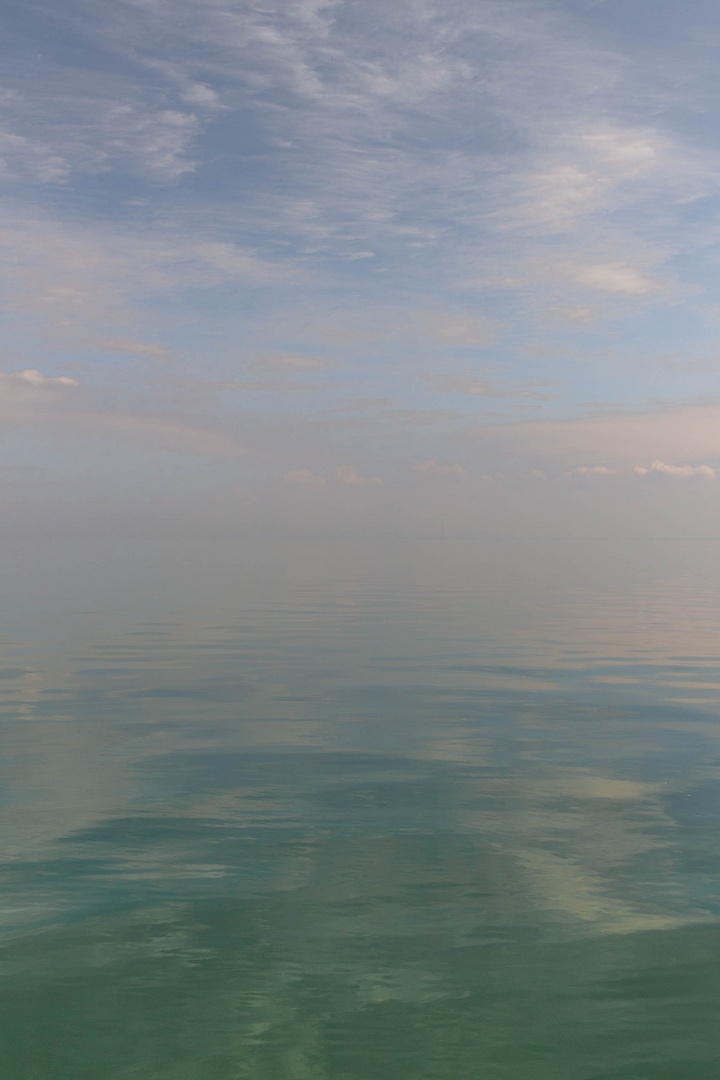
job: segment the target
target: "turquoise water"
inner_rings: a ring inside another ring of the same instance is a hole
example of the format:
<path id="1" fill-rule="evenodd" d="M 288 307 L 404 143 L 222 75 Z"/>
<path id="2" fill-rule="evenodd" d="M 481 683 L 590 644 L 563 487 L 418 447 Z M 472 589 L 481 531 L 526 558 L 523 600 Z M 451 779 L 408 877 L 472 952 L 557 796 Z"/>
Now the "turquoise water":
<path id="1" fill-rule="evenodd" d="M 5 543 L 0 570 L 1 835 L 0 1060 L 3 1080 L 431 1080 L 716 1080 L 720 1046 L 720 543 L 474 543 L 389 541 L 368 543 L 254 542 Z"/>

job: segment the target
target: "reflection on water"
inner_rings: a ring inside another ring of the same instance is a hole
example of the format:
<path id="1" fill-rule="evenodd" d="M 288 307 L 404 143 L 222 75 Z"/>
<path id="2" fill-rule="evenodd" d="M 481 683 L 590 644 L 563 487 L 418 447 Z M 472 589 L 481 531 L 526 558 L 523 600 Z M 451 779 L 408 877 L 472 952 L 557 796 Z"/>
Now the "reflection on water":
<path id="1" fill-rule="evenodd" d="M 8 546 L 0 567 L 3 597 L 0 651 L 1 817 L 0 1053 L 10 1080 L 256 1080 L 389 1080 L 442 1077 L 478 1080 L 704 1080 L 717 1076 L 720 924 L 720 664 L 720 544 L 473 544 L 392 542 L 379 545 L 156 543 Z"/>

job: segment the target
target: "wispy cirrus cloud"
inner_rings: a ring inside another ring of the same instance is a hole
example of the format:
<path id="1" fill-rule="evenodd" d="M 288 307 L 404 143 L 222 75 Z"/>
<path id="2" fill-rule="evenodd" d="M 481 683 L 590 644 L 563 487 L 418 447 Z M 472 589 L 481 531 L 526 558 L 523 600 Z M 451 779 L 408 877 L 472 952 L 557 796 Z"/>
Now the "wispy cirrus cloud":
<path id="1" fill-rule="evenodd" d="M 208 289 L 238 282 L 257 287 L 286 279 L 293 273 L 287 262 L 271 263 L 229 242 L 207 244 L 189 236 L 180 237 L 128 235 L 116 227 L 96 228 L 60 224 L 43 215 L 6 204 L 0 207 L 0 279 L 6 288 L 2 307 L 15 316 L 31 316 L 49 327 L 50 332 L 99 351 L 160 355 L 166 349 L 162 342 L 147 343 L 120 339 L 117 332 L 130 323 L 148 323 L 148 300 L 192 289 Z"/>
<path id="2" fill-rule="evenodd" d="M 446 372 L 440 374 L 426 373 L 421 376 L 429 389 L 435 392 L 474 397 L 505 399 L 517 398 L 535 401 L 553 400 L 557 394 L 547 392 L 554 384 L 552 380 L 541 380 L 527 381 L 518 385 L 504 385 L 490 378 L 479 375 Z"/>

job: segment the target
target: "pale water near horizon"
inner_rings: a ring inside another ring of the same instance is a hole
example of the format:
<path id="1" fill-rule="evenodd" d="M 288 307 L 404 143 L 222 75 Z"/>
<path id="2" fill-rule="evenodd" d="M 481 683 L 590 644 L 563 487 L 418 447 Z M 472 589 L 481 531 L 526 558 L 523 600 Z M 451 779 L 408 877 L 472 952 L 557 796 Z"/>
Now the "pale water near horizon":
<path id="1" fill-rule="evenodd" d="M 720 1042 L 720 542 L 241 541 L 16 542 L 4 541 L 0 570 L 1 827 L 0 832 L 0 1076 L 8 1080 L 716 1080 Z"/>

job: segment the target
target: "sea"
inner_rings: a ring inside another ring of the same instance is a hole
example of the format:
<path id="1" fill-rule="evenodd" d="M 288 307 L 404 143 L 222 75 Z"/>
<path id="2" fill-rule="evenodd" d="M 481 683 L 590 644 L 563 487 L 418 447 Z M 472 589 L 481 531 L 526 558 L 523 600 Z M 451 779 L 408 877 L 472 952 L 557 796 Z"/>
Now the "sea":
<path id="1" fill-rule="evenodd" d="M 428 539 L 3 539 L 0 549 L 0 1074 L 4 1080 L 716 1080 L 720 1072 L 720 541 Z"/>

